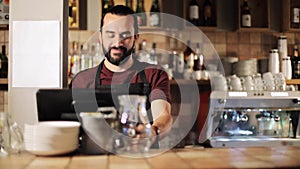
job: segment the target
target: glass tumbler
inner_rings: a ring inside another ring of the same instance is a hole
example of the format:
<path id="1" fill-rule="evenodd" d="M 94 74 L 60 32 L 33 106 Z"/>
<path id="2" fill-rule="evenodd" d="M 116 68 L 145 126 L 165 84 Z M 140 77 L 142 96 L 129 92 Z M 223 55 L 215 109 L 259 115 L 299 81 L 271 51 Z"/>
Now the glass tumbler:
<path id="1" fill-rule="evenodd" d="M 9 149 L 8 151 L 10 144 L 10 140 L 9 125 L 8 120 L 7 113 L 3 112 L 0 112 L 0 157 L 3 157 L 8 155 Z"/>

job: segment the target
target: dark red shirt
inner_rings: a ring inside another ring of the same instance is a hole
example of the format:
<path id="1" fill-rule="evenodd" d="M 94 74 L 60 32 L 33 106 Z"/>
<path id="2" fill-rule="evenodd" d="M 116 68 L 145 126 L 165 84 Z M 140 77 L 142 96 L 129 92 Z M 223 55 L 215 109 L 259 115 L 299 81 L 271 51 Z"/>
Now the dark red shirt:
<path id="1" fill-rule="evenodd" d="M 170 102 L 171 98 L 170 97 L 170 85 L 168 75 L 161 66 L 155 65 L 150 64 L 134 60 L 134 64 L 126 71 L 122 72 L 112 72 L 104 65 L 102 69 L 100 74 L 101 80 L 101 85 L 119 84 L 138 83 L 143 83 L 138 73 L 142 70 L 144 70 L 146 77 L 147 81 L 151 84 L 151 88 L 150 101 L 158 99 L 162 99 Z M 92 68 L 80 72 L 73 78 L 72 83 L 72 88 L 95 88 L 96 73 L 99 66 Z"/>

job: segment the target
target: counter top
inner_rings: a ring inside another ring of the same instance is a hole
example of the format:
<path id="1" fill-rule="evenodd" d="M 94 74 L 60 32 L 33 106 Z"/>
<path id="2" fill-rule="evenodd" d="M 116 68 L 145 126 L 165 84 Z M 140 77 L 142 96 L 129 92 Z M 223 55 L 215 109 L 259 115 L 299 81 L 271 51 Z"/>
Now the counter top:
<path id="1" fill-rule="evenodd" d="M 23 152 L 18 155 L 11 155 L 7 157 L 0 158 L 0 169 L 31 169 L 35 168 L 42 169 L 98 169 L 156 169 L 169 169 L 173 168 L 180 169 L 209 168 L 300 168 L 300 147 L 286 146 L 281 147 L 260 147 L 238 148 L 210 148 L 196 147 L 180 149 L 173 149 L 155 157 L 140 159 L 127 158 L 114 155 L 95 155 L 91 156 L 79 155 L 71 155 L 51 157 L 36 156 L 26 152 Z"/>

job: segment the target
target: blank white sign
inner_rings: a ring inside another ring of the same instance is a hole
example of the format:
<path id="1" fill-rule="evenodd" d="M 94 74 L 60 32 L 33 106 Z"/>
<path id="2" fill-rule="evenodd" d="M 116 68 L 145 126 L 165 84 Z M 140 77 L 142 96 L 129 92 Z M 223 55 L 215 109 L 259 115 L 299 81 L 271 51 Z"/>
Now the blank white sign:
<path id="1" fill-rule="evenodd" d="M 57 88 L 61 86 L 61 66 L 61 62 L 60 21 L 13 21 L 12 26 L 13 35 L 12 40 L 13 45 L 12 46 L 11 63 L 12 69 L 12 87 L 46 87 Z"/>

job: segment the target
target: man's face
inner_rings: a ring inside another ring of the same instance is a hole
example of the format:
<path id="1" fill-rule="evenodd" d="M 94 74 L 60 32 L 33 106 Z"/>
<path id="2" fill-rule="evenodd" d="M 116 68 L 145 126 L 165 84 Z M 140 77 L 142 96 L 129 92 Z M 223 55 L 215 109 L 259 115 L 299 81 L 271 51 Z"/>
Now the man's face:
<path id="1" fill-rule="evenodd" d="M 129 16 L 122 16 L 111 14 L 110 13 L 105 15 L 103 22 L 102 32 L 101 33 L 103 48 L 104 53 L 106 57 L 111 63 L 115 65 L 119 65 L 122 64 L 122 61 L 126 61 L 128 57 L 132 52 L 135 41 L 134 30 L 134 21 L 133 16 L 127 15 Z"/>

